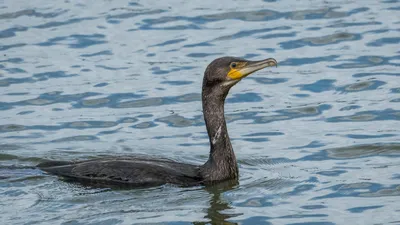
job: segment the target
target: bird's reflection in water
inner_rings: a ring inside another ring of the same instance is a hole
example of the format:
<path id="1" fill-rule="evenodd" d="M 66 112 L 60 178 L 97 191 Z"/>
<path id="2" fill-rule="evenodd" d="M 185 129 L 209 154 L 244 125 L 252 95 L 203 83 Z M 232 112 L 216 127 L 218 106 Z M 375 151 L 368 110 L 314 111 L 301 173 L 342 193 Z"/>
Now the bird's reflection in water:
<path id="1" fill-rule="evenodd" d="M 290 186 L 294 186 L 298 182 L 281 178 L 276 178 L 272 179 L 266 179 L 252 180 L 251 182 L 238 186 L 239 182 L 237 181 L 228 181 L 220 183 L 215 185 L 209 186 L 204 188 L 210 195 L 210 206 L 207 210 L 207 214 L 205 217 L 209 222 L 193 222 L 193 224 L 198 225 L 204 225 L 208 224 L 215 225 L 236 225 L 239 223 L 227 221 L 230 220 L 235 220 L 232 218 L 243 215 L 240 213 L 227 213 L 226 210 L 232 209 L 229 203 L 223 200 L 221 196 L 228 191 L 236 189 L 247 190 L 256 187 L 260 187 L 266 190 L 277 192 L 276 196 L 280 199 L 278 192 L 283 189 Z M 294 192 L 287 192 L 283 195 L 292 194 Z"/>
<path id="2" fill-rule="evenodd" d="M 230 204 L 220 198 L 222 194 L 237 187 L 238 181 L 234 180 L 232 181 L 227 181 L 216 184 L 211 186 L 205 187 L 205 189 L 210 195 L 210 206 L 207 210 L 207 214 L 205 217 L 209 222 L 193 222 L 194 225 L 204 225 L 208 224 L 217 225 L 223 224 L 224 225 L 236 225 L 237 223 L 226 221 L 233 217 L 239 216 L 241 214 L 231 214 L 222 212 L 227 209 L 231 209 Z"/>

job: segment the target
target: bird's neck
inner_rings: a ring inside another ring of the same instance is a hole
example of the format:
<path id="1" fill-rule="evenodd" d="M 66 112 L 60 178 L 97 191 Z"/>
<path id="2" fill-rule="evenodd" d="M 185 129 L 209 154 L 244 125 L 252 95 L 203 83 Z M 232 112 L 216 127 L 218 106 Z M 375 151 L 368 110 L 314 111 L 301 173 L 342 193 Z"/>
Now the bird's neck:
<path id="1" fill-rule="evenodd" d="M 238 177 L 238 173 L 237 164 L 233 149 L 230 140 L 224 115 L 224 105 L 226 94 L 213 93 L 212 91 L 203 89 L 202 97 L 203 107 L 203 112 L 210 143 L 210 154 L 209 159 L 202 167 L 202 174 L 207 181 L 216 181 L 221 180 L 234 179 Z"/>

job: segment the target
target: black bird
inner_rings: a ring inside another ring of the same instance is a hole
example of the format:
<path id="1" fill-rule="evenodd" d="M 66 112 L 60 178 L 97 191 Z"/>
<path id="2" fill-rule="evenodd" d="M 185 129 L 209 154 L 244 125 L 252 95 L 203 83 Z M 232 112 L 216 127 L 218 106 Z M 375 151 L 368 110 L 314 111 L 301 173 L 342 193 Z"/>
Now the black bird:
<path id="1" fill-rule="evenodd" d="M 224 103 L 230 88 L 236 84 L 243 78 L 254 72 L 269 66 L 277 66 L 277 61 L 272 58 L 259 61 L 249 61 L 241 58 L 229 57 L 222 57 L 215 60 L 209 64 L 205 71 L 203 80 L 202 91 L 202 102 L 204 118 L 210 143 L 210 152 L 208 161 L 203 165 L 192 165 L 173 161 L 166 159 L 161 159 L 137 157 L 115 157 L 101 158 L 90 160 L 73 162 L 63 161 L 49 161 L 40 163 L 38 167 L 49 173 L 61 176 L 69 180 L 91 185 L 99 186 L 130 187 L 141 187 L 156 186 L 168 183 L 184 186 L 205 185 L 219 182 L 227 180 L 238 180 L 238 170 L 236 158 L 228 135 L 227 127 L 224 115 Z"/>

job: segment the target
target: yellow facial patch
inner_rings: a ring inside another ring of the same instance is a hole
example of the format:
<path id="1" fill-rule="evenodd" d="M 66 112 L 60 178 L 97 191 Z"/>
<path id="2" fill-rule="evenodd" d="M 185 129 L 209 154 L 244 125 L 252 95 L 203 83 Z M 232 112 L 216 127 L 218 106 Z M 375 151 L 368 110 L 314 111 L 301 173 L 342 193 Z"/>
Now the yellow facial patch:
<path id="1" fill-rule="evenodd" d="M 240 79 L 245 75 L 239 70 L 242 69 L 247 63 L 245 62 L 234 62 L 236 63 L 231 63 L 230 68 L 230 70 L 227 75 L 230 78 L 236 80 L 236 79 Z"/>
<path id="2" fill-rule="evenodd" d="M 232 79 L 239 79 L 243 76 L 241 72 L 239 70 L 235 69 L 231 69 L 228 74 L 228 77 Z"/>

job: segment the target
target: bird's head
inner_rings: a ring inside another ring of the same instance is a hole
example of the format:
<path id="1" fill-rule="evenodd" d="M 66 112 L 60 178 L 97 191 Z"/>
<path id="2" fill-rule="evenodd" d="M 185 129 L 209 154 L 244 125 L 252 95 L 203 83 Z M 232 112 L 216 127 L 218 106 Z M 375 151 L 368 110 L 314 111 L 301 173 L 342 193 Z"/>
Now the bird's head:
<path id="1" fill-rule="evenodd" d="M 264 60 L 256 61 L 251 61 L 240 58 L 232 57 L 221 57 L 211 62 L 206 69 L 204 76 L 203 83 L 203 92 L 206 90 L 210 92 L 218 92 L 226 96 L 230 88 L 236 84 L 242 79 L 247 76 L 255 72 L 264 68 L 273 66 L 277 66 L 277 62 L 274 58 L 269 58 Z"/>

